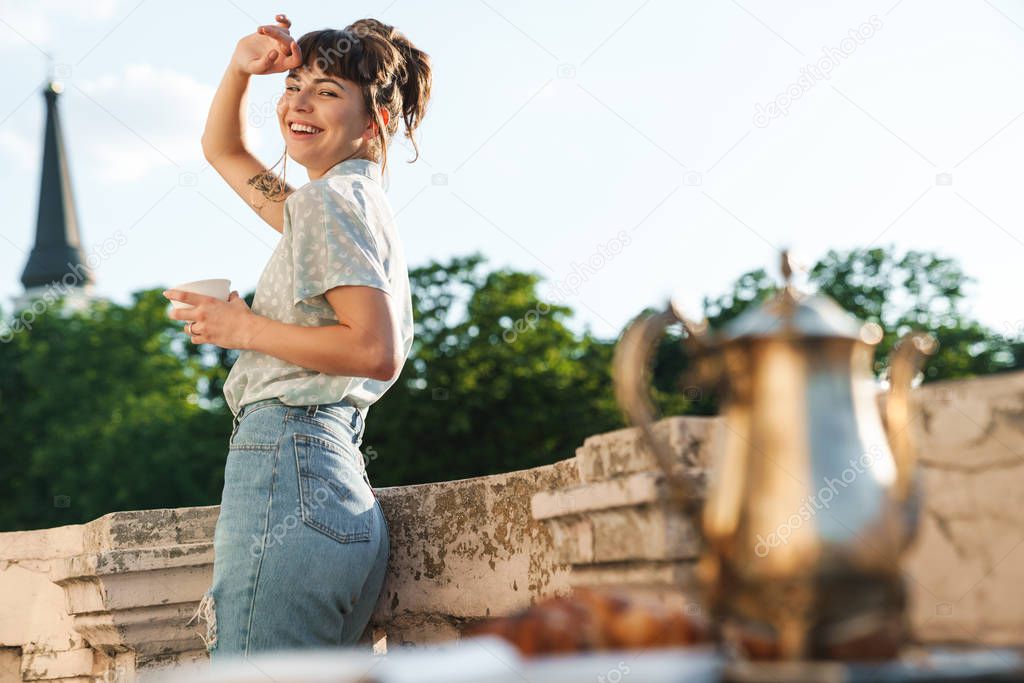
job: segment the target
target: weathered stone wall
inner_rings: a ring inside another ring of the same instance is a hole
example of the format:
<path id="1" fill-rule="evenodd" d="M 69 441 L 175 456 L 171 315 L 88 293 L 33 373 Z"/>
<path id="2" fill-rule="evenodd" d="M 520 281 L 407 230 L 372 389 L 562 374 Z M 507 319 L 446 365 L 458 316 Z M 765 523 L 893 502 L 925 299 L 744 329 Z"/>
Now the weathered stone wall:
<path id="1" fill-rule="evenodd" d="M 166 660 L 183 661 L 196 656 L 197 633 L 185 625 L 209 581 L 213 555 L 212 534 L 218 507 L 208 507 L 112 513 L 87 524 L 0 534 L 0 598 L 4 602 L 0 620 L 0 647 L 20 651 L 20 657 L 10 656 L 0 659 L 0 680 L 33 680 L 92 681 L 95 676 L 130 680 L 138 667 L 157 665 Z"/>
<path id="2" fill-rule="evenodd" d="M 531 604 L 538 596 L 567 591 L 568 568 L 551 562 L 551 533 L 530 514 L 530 498 L 539 491 L 561 488 L 577 480 L 575 462 L 570 459 L 551 465 L 504 474 L 416 486 L 379 489 L 378 493 L 390 527 L 392 548 L 388 574 L 371 624 L 387 632 L 389 644 L 433 642 L 457 637 L 459 629 L 467 623 L 496 614 L 503 614 Z"/>
<path id="3" fill-rule="evenodd" d="M 72 627 L 72 618 L 66 610 L 64 590 L 49 579 L 53 569 L 62 559 L 82 552 L 82 536 L 78 525 L 33 531 L 0 533 L 0 647 L 3 655 L 0 659 L 0 682 L 59 678 L 70 681 L 88 681 L 93 668 L 94 651 Z"/>
<path id="4" fill-rule="evenodd" d="M 918 539 L 905 564 L 911 588 L 911 617 L 919 638 L 924 641 L 981 642 L 991 644 L 1024 644 L 1024 517 L 1024 372 L 1015 372 L 964 381 L 933 383 L 915 391 L 921 409 L 915 422 L 925 493 L 925 509 Z"/>

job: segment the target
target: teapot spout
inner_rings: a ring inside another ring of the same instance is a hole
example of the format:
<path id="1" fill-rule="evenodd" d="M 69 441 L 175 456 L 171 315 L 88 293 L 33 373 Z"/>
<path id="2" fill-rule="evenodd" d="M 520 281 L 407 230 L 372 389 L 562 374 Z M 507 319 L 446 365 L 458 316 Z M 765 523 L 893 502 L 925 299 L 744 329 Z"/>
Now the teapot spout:
<path id="1" fill-rule="evenodd" d="M 910 429 L 910 392 L 913 380 L 919 371 L 925 358 L 936 351 L 938 343 L 934 337 L 924 332 L 914 331 L 903 336 L 896 344 L 891 352 L 888 376 L 889 388 L 885 405 L 885 421 L 888 438 L 895 462 L 897 478 L 895 489 L 896 497 L 903 502 L 910 496 L 914 469 L 916 465 L 916 453 Z"/>

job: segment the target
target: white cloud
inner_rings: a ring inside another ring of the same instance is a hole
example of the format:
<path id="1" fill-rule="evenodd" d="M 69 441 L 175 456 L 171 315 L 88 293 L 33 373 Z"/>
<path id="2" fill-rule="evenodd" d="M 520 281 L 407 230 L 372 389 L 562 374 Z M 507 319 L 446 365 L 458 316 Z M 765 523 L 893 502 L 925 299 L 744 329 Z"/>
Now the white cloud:
<path id="1" fill-rule="evenodd" d="M 29 170 L 37 167 L 41 153 L 38 145 L 15 133 L 8 129 L 0 129 L 0 150 L 7 159 L 11 159 L 24 170 Z"/>
<path id="2" fill-rule="evenodd" d="M 92 0 L 85 2 L 78 0 L 39 0 L 30 3 L 16 0 L 0 0 L 0 13 L 5 25 L 0 25 L 0 51 L 24 48 L 26 41 L 45 50 L 53 45 L 56 22 L 69 19 L 79 22 L 88 21 L 99 22 L 108 20 L 115 15 L 118 8 L 118 0 Z"/>
<path id="3" fill-rule="evenodd" d="M 177 164 L 187 171 L 202 161 L 200 140 L 208 111 L 215 89 L 173 69 L 144 64 L 128 64 L 118 73 L 108 74 L 81 83 L 65 92 L 77 97 L 75 120 L 79 129 L 86 128 L 84 150 L 89 159 L 88 164 L 104 182 L 114 183 L 137 179 L 155 169 Z"/>

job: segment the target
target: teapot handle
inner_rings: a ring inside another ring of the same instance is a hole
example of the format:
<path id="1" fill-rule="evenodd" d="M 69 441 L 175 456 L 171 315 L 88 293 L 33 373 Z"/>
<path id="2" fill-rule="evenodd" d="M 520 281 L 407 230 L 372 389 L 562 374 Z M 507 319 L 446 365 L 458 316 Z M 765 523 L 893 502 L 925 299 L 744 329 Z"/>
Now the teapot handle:
<path id="1" fill-rule="evenodd" d="M 626 415 L 630 423 L 640 428 L 643 439 L 650 448 L 667 479 L 672 497 L 684 503 L 697 502 L 697 493 L 694 482 L 681 474 L 674 463 L 679 459 L 666 442 L 654 432 L 653 423 L 659 417 L 650 392 L 650 373 L 654 352 L 658 342 L 668 326 L 680 321 L 692 336 L 695 327 L 669 304 L 664 311 L 636 318 L 627 326 L 614 350 L 613 375 L 616 399 Z"/>
<path id="2" fill-rule="evenodd" d="M 912 331 L 903 336 L 894 346 L 890 356 L 888 379 L 890 385 L 885 404 L 885 422 L 888 439 L 895 463 L 897 477 L 895 491 L 898 500 L 906 500 L 912 491 L 913 472 L 916 462 L 916 452 L 909 426 L 911 421 L 909 396 L 913 380 L 919 371 L 926 356 L 932 355 L 938 347 L 938 341 L 930 334 L 920 331 Z"/>

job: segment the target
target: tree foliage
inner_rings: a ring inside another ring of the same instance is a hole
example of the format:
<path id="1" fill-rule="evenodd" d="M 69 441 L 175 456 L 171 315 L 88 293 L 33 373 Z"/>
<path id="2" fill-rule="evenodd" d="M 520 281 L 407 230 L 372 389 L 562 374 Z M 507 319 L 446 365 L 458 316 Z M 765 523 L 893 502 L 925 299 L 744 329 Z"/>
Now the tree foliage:
<path id="1" fill-rule="evenodd" d="M 450 479 L 524 468 L 571 456 L 586 436 L 620 426 L 621 418 L 612 396 L 610 370 L 612 345 L 587 333 L 577 336 L 565 324 L 572 311 L 566 307 L 542 302 L 536 294 L 537 275 L 504 270 L 481 273 L 482 257 L 476 255 L 414 269 L 411 274 L 416 322 L 415 347 L 396 385 L 370 410 L 364 442 L 370 457 L 380 457 L 373 465 L 376 481 L 386 484 Z"/>
<path id="2" fill-rule="evenodd" d="M 970 318 L 964 311 L 965 288 L 973 282 L 954 260 L 929 252 L 911 250 L 900 256 L 889 246 L 840 252 L 830 251 L 807 272 L 807 279 L 812 288 L 835 299 L 839 305 L 860 319 L 878 323 L 886 332 L 876 351 L 876 372 L 880 374 L 887 368 L 890 350 L 900 337 L 911 330 L 929 330 L 939 342 L 938 352 L 926 362 L 925 381 L 984 375 L 1021 367 L 1022 343 L 1020 334 L 1003 335 Z M 730 292 L 704 302 L 704 310 L 712 329 L 720 328 L 748 308 L 766 299 L 776 291 L 777 282 L 762 269 L 740 275 Z"/>
<path id="3" fill-rule="evenodd" d="M 134 304 L 126 307 L 99 300 L 89 311 L 64 314 L 58 303 L 17 331 L 0 349 L 0 472 L 5 504 L 0 513 L 0 528 L 32 528 L 84 521 L 113 510 L 209 504 L 216 501 L 222 482 L 225 430 L 224 415 L 201 407 L 197 387 L 204 375 L 201 365 L 181 351 L 184 334 L 166 314 L 166 300 L 156 290 L 134 293 Z"/>

